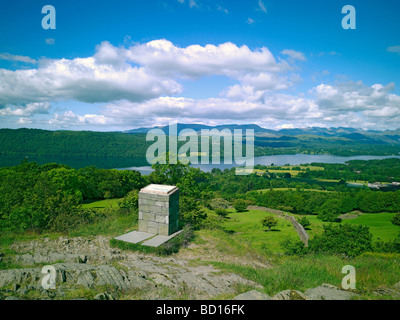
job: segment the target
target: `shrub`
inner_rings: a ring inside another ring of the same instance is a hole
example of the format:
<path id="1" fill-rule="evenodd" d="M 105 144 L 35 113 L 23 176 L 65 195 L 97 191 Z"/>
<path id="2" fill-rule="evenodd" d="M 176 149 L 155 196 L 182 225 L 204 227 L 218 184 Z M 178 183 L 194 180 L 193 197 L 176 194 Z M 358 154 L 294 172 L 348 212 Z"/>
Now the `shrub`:
<path id="1" fill-rule="evenodd" d="M 229 207 L 230 203 L 226 200 L 222 198 L 215 198 L 209 201 L 209 208 L 213 210 L 220 209 L 226 209 Z"/>
<path id="2" fill-rule="evenodd" d="M 341 201 L 337 199 L 330 199 L 325 202 L 322 206 L 318 215 L 318 218 L 325 222 L 338 222 L 338 216 L 341 212 Z"/>
<path id="3" fill-rule="evenodd" d="M 387 242 L 379 241 L 374 243 L 374 252 L 389 253 L 400 253 L 400 234 L 397 238 Z"/>
<path id="4" fill-rule="evenodd" d="M 309 227 L 311 224 L 311 223 L 308 218 L 304 216 L 305 217 L 300 217 L 302 218 L 298 219 L 298 223 L 299 223 L 305 228 Z"/>
<path id="5" fill-rule="evenodd" d="M 308 251 L 303 242 L 299 240 L 295 241 L 291 239 L 287 239 L 282 242 L 281 243 L 280 245 L 283 250 L 285 255 L 303 255 L 308 253 Z"/>
<path id="6" fill-rule="evenodd" d="M 225 217 L 226 217 L 228 213 L 226 209 L 218 208 L 216 210 L 215 208 L 215 212 L 218 216 Z"/>
<path id="7" fill-rule="evenodd" d="M 278 221 L 275 217 L 271 216 L 267 216 L 261 220 L 262 225 L 267 228 L 268 228 L 270 232 L 272 228 L 273 227 L 277 226 Z"/>
<path id="8" fill-rule="evenodd" d="M 308 243 L 310 250 L 318 253 L 341 254 L 352 257 L 362 254 L 363 252 L 372 251 L 372 235 L 369 230 L 368 226 L 344 224 L 338 225 L 329 224 L 331 225 L 324 226 L 324 231 L 322 235 L 318 235 Z"/>
<path id="9" fill-rule="evenodd" d="M 136 213 L 138 209 L 138 190 L 134 190 L 130 192 L 118 203 L 120 213 L 127 214 Z"/>
<path id="10" fill-rule="evenodd" d="M 234 201 L 233 206 L 237 212 L 244 212 L 247 208 L 247 203 L 246 201 L 242 199 L 237 199 L 239 200 Z"/>
<path id="11" fill-rule="evenodd" d="M 207 217 L 207 214 L 200 205 L 196 199 L 182 196 L 179 201 L 180 206 L 179 217 L 180 223 L 184 225 L 187 224 L 191 225 L 192 228 L 196 230 L 200 229 L 202 227 L 203 223 Z"/>
<path id="12" fill-rule="evenodd" d="M 202 228 L 210 230 L 220 229 L 224 220 L 222 217 L 213 215 L 208 215 L 206 219 L 202 222 Z"/>
<path id="13" fill-rule="evenodd" d="M 391 219 L 392 224 L 399 226 L 400 226 L 400 213 L 397 213 L 392 219 L 392 221 Z"/>

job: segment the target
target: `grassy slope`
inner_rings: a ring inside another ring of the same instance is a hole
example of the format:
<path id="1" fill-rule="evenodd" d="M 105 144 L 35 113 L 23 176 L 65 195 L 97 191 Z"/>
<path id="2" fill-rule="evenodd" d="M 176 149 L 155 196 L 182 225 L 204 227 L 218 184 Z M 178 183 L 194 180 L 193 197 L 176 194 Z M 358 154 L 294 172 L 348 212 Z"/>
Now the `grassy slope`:
<path id="1" fill-rule="evenodd" d="M 234 235 L 239 241 L 245 241 L 251 244 L 256 250 L 260 249 L 264 246 L 273 252 L 281 252 L 280 244 L 285 238 L 297 239 L 298 236 L 290 222 L 276 215 L 272 215 L 278 219 L 278 225 L 270 231 L 266 231 L 266 230 L 259 221 L 270 214 L 262 211 L 250 210 L 241 213 L 231 210 L 223 225 L 226 230 L 235 232 Z"/>
<path id="2" fill-rule="evenodd" d="M 118 202 L 122 199 L 109 199 L 105 200 L 93 201 L 85 203 L 82 206 L 82 208 L 87 209 L 100 209 L 113 208 L 117 208 L 118 204 Z"/>
<path id="3" fill-rule="evenodd" d="M 202 230 L 197 233 L 205 240 L 196 242 L 202 247 L 210 250 L 210 243 L 206 240 L 213 239 L 220 254 L 238 255 L 244 258 L 251 251 L 260 254 L 273 263 L 273 268 L 266 268 L 246 266 L 237 263 L 208 261 L 202 263 L 212 264 L 221 269 L 239 274 L 264 286 L 266 293 L 273 295 L 282 290 L 291 289 L 296 289 L 301 291 L 327 283 L 339 286 L 344 275 L 340 272 L 345 265 L 354 265 L 357 271 L 357 288 L 362 293 L 364 289 L 372 290 L 384 285 L 389 286 L 399 282 L 400 265 L 393 261 L 400 259 L 400 255 L 390 254 L 367 254 L 351 259 L 336 256 L 320 255 L 311 255 L 303 257 L 291 257 L 271 256 L 271 252 L 280 252 L 279 243 L 287 236 L 296 238 L 297 236 L 290 224 L 281 218 L 277 227 L 280 231 L 264 232 L 260 220 L 269 213 L 254 210 L 238 213 L 233 210 L 229 210 L 228 218 L 223 223 L 225 230 L 233 230 L 233 234 L 228 233 L 221 230 Z M 95 225 L 83 226 L 78 230 L 74 231 L 75 235 L 114 234 L 133 227 L 132 217 L 114 217 Z M 394 214 L 366 214 L 354 220 L 345 221 L 345 223 L 359 223 L 368 224 L 372 227 L 371 231 L 377 236 L 379 228 L 386 230 L 384 234 L 391 234 L 386 231 L 389 227 L 390 217 Z M 1 247 L 7 247 L 15 241 L 32 240 L 45 236 L 50 237 L 56 237 L 60 234 L 35 235 L 26 234 L 18 236 L 0 237 Z M 110 206 L 116 205 L 117 200 L 107 200 L 85 204 L 85 206 L 101 210 L 105 210 Z M 310 234 L 315 234 L 322 231 L 323 222 L 314 216 L 308 216 L 312 223 Z M 0 269 L 12 268 L 18 266 L 0 265 Z M 363 298 L 370 298 L 370 294 L 364 294 Z M 261 248 L 264 243 L 269 251 Z M 211 211 L 207 212 L 211 215 L 215 213 Z"/>
<path id="4" fill-rule="evenodd" d="M 370 230 L 374 237 L 374 240 L 379 240 L 388 241 L 397 237 L 400 233 L 400 227 L 392 224 L 391 220 L 396 213 L 378 213 L 376 214 L 364 214 L 355 219 L 351 220 L 344 220 L 343 223 L 356 224 L 361 224 L 365 226 L 369 226 Z"/>
<path id="5" fill-rule="evenodd" d="M 361 298 L 368 299 L 372 296 L 363 290 L 373 290 L 381 286 L 391 286 L 398 282 L 398 275 L 400 271 L 400 265 L 393 261 L 400 258 L 400 254 L 372 254 L 368 253 L 352 259 L 344 258 L 338 256 L 320 255 L 309 255 L 302 257 L 286 257 L 278 259 L 275 263 L 273 268 L 254 268 L 240 265 L 221 262 L 213 262 L 212 264 L 221 269 L 239 274 L 264 286 L 266 294 L 273 295 L 280 291 L 288 289 L 292 289 L 302 291 L 327 283 L 340 287 L 344 274 L 340 273 L 345 265 L 351 265 L 355 267 L 357 272 L 356 279 L 357 279 L 356 288 L 362 294 Z M 390 299 L 390 296 L 382 296 L 381 299 Z"/>
<path id="6" fill-rule="evenodd" d="M 355 219 L 343 220 L 342 223 L 347 223 L 355 225 L 362 225 L 370 227 L 370 231 L 373 235 L 373 240 L 375 241 L 379 240 L 388 241 L 396 238 L 400 233 L 400 227 L 392 224 L 391 220 L 395 213 L 377 213 L 375 214 L 364 214 Z M 323 232 L 323 225 L 329 224 L 328 222 L 324 222 L 318 218 L 314 215 L 307 216 L 311 223 L 310 227 L 306 230 L 312 239 L 314 236 Z M 300 217 L 302 216 L 296 215 L 292 215 L 296 217 Z"/>

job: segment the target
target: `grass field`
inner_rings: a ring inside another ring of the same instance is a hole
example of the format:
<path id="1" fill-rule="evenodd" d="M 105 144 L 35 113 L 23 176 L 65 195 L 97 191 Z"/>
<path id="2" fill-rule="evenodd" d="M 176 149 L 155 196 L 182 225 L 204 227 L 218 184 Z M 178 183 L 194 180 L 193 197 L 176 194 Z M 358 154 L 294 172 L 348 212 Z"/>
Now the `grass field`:
<path id="1" fill-rule="evenodd" d="M 235 212 L 235 210 L 230 210 L 228 215 L 223 224 L 223 228 L 229 233 L 238 241 L 244 241 L 251 245 L 256 250 L 260 250 L 264 248 L 273 252 L 282 252 L 280 245 L 281 242 L 288 238 L 294 239 L 298 239 L 298 236 L 290 222 L 278 216 L 263 211 L 251 210 L 244 212 Z M 271 230 L 273 231 L 267 231 L 262 225 L 260 221 L 268 215 L 272 215 L 278 219 L 278 225 Z"/>
<path id="2" fill-rule="evenodd" d="M 293 176 L 297 176 L 300 172 L 303 172 L 309 169 L 312 171 L 321 171 L 326 170 L 322 167 L 314 166 L 279 166 L 279 169 L 276 169 L 277 167 L 272 166 L 267 168 L 268 172 L 273 173 L 289 173 Z M 266 172 L 266 170 L 255 169 L 254 171 L 257 173 L 262 174 Z M 293 170 L 293 168 L 300 168 L 300 170 Z"/>
<path id="3" fill-rule="evenodd" d="M 391 220 L 396 213 L 378 213 L 376 214 L 361 214 L 358 218 L 354 219 L 342 220 L 342 223 L 347 223 L 355 225 L 362 225 L 370 227 L 370 231 L 373 236 L 373 241 L 383 240 L 384 241 L 389 241 L 395 239 L 400 233 L 400 227 L 392 224 Z M 318 234 L 321 234 L 323 231 L 323 225 L 329 224 L 328 222 L 324 222 L 318 218 L 314 215 L 307 216 L 311 224 L 307 231 L 311 238 Z M 292 215 L 298 218 L 302 216 L 296 215 Z"/>
<path id="4" fill-rule="evenodd" d="M 321 192 L 337 192 L 335 191 L 320 190 L 314 189 L 302 189 L 302 191 L 306 191 Z M 296 191 L 296 189 L 294 188 L 273 188 L 274 191 L 286 191 L 291 190 Z M 259 189 L 261 190 L 256 190 L 254 191 L 261 192 L 267 192 L 271 190 L 272 189 Z"/>
<path id="5" fill-rule="evenodd" d="M 371 295 L 364 290 L 372 290 L 382 286 L 391 286 L 399 281 L 400 265 L 393 261 L 400 258 L 400 254 L 383 254 L 367 253 L 355 258 L 344 258 L 339 256 L 321 255 L 309 255 L 302 257 L 283 257 L 275 261 L 274 268 L 254 268 L 240 265 L 221 262 L 212 262 L 213 265 L 223 270 L 234 272 L 263 286 L 266 294 L 273 295 L 282 290 L 290 289 L 302 291 L 327 283 L 340 287 L 344 275 L 340 272 L 345 265 L 351 265 L 355 267 L 357 271 L 357 278 L 356 288 L 361 294 L 360 299 L 371 299 Z M 380 299 L 391 299 L 395 297 L 383 296 Z M 378 299 L 375 295 L 372 299 Z"/>
<path id="6" fill-rule="evenodd" d="M 400 227 L 392 224 L 391 220 L 396 213 L 377 213 L 375 214 L 364 214 L 355 219 L 349 220 L 344 220 L 343 223 L 355 224 L 359 224 L 370 227 L 370 230 L 374 237 L 373 240 L 379 240 L 388 241 L 393 239 L 397 237 L 400 233 Z"/>
<path id="7" fill-rule="evenodd" d="M 100 209 L 111 208 L 115 208 L 118 206 L 118 202 L 122 199 L 109 199 L 105 200 L 102 200 L 84 203 L 82 206 L 82 208 L 87 209 Z"/>

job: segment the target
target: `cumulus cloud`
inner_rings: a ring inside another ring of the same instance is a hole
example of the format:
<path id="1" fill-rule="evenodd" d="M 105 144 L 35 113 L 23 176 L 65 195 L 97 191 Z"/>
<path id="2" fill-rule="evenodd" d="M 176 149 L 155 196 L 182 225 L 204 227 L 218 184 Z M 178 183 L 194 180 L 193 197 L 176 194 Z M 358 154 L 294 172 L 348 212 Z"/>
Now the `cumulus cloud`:
<path id="1" fill-rule="evenodd" d="M 237 88 L 232 87 L 224 98 L 192 99 L 180 97 L 161 97 L 141 103 L 136 103 L 124 100 L 109 104 L 102 108 L 100 118 L 96 118 L 95 115 L 87 115 L 79 116 L 71 112 L 67 112 L 63 114 L 56 114 L 50 123 L 56 125 L 71 123 L 78 124 L 119 125 L 125 127 L 155 125 L 155 123 L 164 125 L 171 121 L 191 122 L 200 121 L 204 123 L 211 122 L 218 123 L 252 121 L 263 121 L 265 126 L 272 122 L 296 120 L 313 119 L 319 116 L 317 107 L 313 101 L 305 98 L 282 94 L 265 95 L 260 99 L 261 94 L 250 87 Z M 249 95 L 254 95 L 253 100 Z"/>
<path id="2" fill-rule="evenodd" d="M 217 46 L 209 44 L 204 46 L 196 45 L 192 45 L 185 48 L 178 47 L 168 40 L 162 39 L 135 46 L 128 49 L 126 53 L 127 57 L 133 62 L 135 62 L 158 74 L 163 74 L 171 76 L 179 76 L 193 78 L 197 78 L 209 75 L 223 75 L 231 77 L 237 77 L 246 73 L 263 72 L 283 72 L 289 69 L 288 63 L 284 61 L 277 61 L 268 48 L 264 47 L 253 50 L 244 45 L 240 47 L 230 42 L 224 43 Z"/>
<path id="3" fill-rule="evenodd" d="M 230 112 L 237 121 L 246 113 L 255 115 L 271 107 L 264 104 L 269 93 L 289 88 L 292 84 L 291 78 L 288 74 L 292 67 L 284 60 L 275 58 L 268 48 L 251 49 L 246 46 L 238 46 L 229 42 L 218 45 L 193 45 L 185 47 L 178 47 L 169 41 L 162 39 L 142 44 L 134 44 L 129 47 L 116 47 L 105 41 L 97 46 L 95 54 L 91 57 L 70 59 L 41 60 L 36 68 L 16 70 L 0 69 L 0 115 L 7 117 L 19 117 L 18 124 L 29 123 L 28 118 L 40 113 L 47 113 L 50 107 L 50 102 L 73 101 L 88 103 L 106 103 L 102 114 L 88 114 L 80 115 L 71 111 L 56 114 L 47 122 L 51 125 L 63 127 L 81 125 L 97 126 L 141 122 L 149 120 L 158 121 L 176 116 L 178 117 L 204 119 L 221 119 Z M 192 100 L 185 98 L 173 98 L 172 96 L 181 93 L 183 89 L 179 81 L 185 79 L 196 79 L 210 76 L 224 76 L 232 79 L 238 83 L 222 90 L 219 98 L 211 98 L 204 100 Z M 191 111 L 194 107 L 197 111 Z"/>
<path id="4" fill-rule="evenodd" d="M 211 124 L 238 123 L 256 123 L 262 126 L 280 128 L 291 126 L 299 127 L 316 126 L 346 126 L 384 129 L 390 125 L 396 128 L 400 120 L 400 96 L 393 94 L 394 84 L 389 84 L 385 86 L 378 84 L 367 86 L 360 82 L 353 83 L 339 83 L 334 86 L 325 84 L 318 85 L 310 91 L 310 97 L 280 93 L 275 91 L 258 90 L 249 85 L 234 85 L 226 89 L 219 98 L 197 99 L 192 99 L 181 97 L 160 97 L 143 102 L 119 101 L 105 105 L 101 110 L 101 115 L 79 115 L 68 113 L 58 115 L 52 120 L 52 124 L 66 124 L 117 125 L 128 128 L 141 126 L 166 125 L 169 121 L 190 122 L 199 122 Z"/>
<path id="5" fill-rule="evenodd" d="M 391 93 L 394 89 L 394 82 L 384 86 L 380 84 L 375 84 L 369 87 L 360 82 L 347 82 L 335 86 L 322 84 L 312 90 L 316 97 L 316 101 L 321 108 L 331 112 L 345 112 L 350 110 L 356 112 L 379 109 L 386 107 L 395 107 L 400 108 L 400 97 Z"/>
<path id="6" fill-rule="evenodd" d="M 263 87 L 267 89 L 279 89 L 287 87 L 286 80 L 278 75 L 290 71 L 290 65 L 284 60 L 277 61 L 272 53 L 265 47 L 252 50 L 246 46 L 238 46 L 229 42 L 218 45 L 193 45 L 181 48 L 166 40 L 156 40 L 143 44 L 137 44 L 128 48 L 122 47 L 116 47 L 107 42 L 102 43 L 96 48 L 96 52 L 92 57 L 71 59 L 48 60 L 42 60 L 37 68 L 26 70 L 13 70 L 0 69 L 0 105 L 12 104 L 16 105 L 37 102 L 74 100 L 91 103 L 124 100 L 135 102 L 143 101 L 166 95 L 172 95 L 182 92 L 182 87 L 177 81 L 184 78 L 197 79 L 201 77 L 217 75 L 230 77 L 239 81 L 243 81 L 244 85 L 254 85 L 257 89 Z M 277 83 L 272 85 L 272 81 Z"/>
<path id="7" fill-rule="evenodd" d="M 75 111 L 57 112 L 47 122 L 50 126 L 61 127 L 111 126 L 124 127 L 152 126 L 156 124 L 166 124 L 171 120 L 184 122 L 223 123 L 234 123 L 253 122 L 267 127 L 321 125 L 334 125 L 365 127 L 375 124 L 399 126 L 400 120 L 400 97 L 394 93 L 394 83 L 368 86 L 360 82 L 349 82 L 332 84 L 322 83 L 314 87 L 306 94 L 295 94 L 293 88 L 295 83 L 301 80 L 300 75 L 293 73 L 295 60 L 306 61 L 303 53 L 290 49 L 280 51 L 289 59 L 276 58 L 267 47 L 253 49 L 228 42 L 217 45 L 194 45 L 180 47 L 165 39 L 137 43 L 127 47 L 116 47 L 106 41 L 98 45 L 93 56 L 73 59 L 42 60 L 32 69 L 10 70 L 0 69 L 0 116 L 12 118 L 18 124 L 28 124 L 35 115 L 49 113 L 53 101 L 78 101 L 88 103 L 103 103 L 98 112 L 92 111 L 79 113 Z M 229 77 L 229 86 L 220 89 L 217 97 L 195 99 L 179 96 L 183 91 L 182 82 L 213 76 Z M 11 60 L 18 56 L 5 56 Z M 320 74 L 330 74 L 326 70 Z"/>
<path id="8" fill-rule="evenodd" d="M 91 114 L 87 114 L 82 116 L 75 113 L 71 111 L 67 111 L 61 114 L 55 113 L 53 118 L 48 121 L 49 124 L 55 126 L 66 127 L 88 125 L 100 126 L 105 125 L 110 125 L 114 124 L 111 118 L 107 118 L 103 115 Z"/>
<path id="9" fill-rule="evenodd" d="M 334 85 L 321 84 L 310 91 L 314 95 L 315 101 L 323 115 L 321 119 L 328 122 L 358 127 L 388 128 L 388 126 L 397 127 L 400 120 L 400 96 L 393 93 L 394 89 L 394 83 L 390 83 L 385 86 L 381 84 L 376 84 L 368 86 L 360 82 L 347 82 Z"/>
<path id="10" fill-rule="evenodd" d="M 71 60 L 66 59 L 42 61 L 37 69 L 11 71 L 0 68 L 0 105 L 13 104 L 25 104 L 36 102 L 66 100 L 75 100 L 85 102 L 106 102 L 123 99 L 134 101 L 142 101 L 166 94 L 173 94 L 181 91 L 181 86 L 173 80 L 155 76 L 148 73 L 141 67 L 133 67 L 126 63 L 117 66 L 110 63 L 100 61 L 93 57 L 87 58 L 78 58 Z"/>
<path id="11" fill-rule="evenodd" d="M 32 103 L 28 104 L 25 106 L 13 106 L 15 105 L 8 106 L 2 109 L 0 109 L 0 116 L 16 117 L 15 116 L 26 118 L 24 117 L 29 117 L 36 114 L 48 114 L 48 112 L 51 106 L 50 103 L 46 102 L 44 103 Z"/>

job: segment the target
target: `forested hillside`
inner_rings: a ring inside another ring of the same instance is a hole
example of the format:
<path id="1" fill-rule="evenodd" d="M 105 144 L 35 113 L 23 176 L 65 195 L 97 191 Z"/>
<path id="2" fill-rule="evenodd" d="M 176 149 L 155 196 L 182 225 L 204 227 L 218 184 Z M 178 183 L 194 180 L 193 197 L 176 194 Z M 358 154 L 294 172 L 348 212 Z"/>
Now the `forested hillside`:
<path id="1" fill-rule="evenodd" d="M 10 166 L 19 164 L 21 160 L 27 157 L 39 163 L 44 164 L 50 162 L 64 163 L 77 168 L 93 165 L 104 168 L 110 168 L 148 165 L 145 158 L 147 149 L 154 142 L 146 140 L 146 133 L 101 132 L 83 131 L 51 131 L 35 129 L 0 129 L 0 166 Z M 256 133 L 254 144 L 254 156 L 304 153 L 313 154 L 329 154 L 345 156 L 360 155 L 397 155 L 400 151 L 400 145 L 393 140 L 387 141 L 377 134 L 373 139 L 359 134 L 330 136 L 305 135 L 303 131 L 296 132 L 301 134 L 296 136 L 284 135 L 261 136 Z M 224 144 L 221 140 L 221 155 L 223 155 Z M 179 149 L 186 141 L 178 141 Z M 167 151 L 168 149 L 168 135 L 167 137 Z M 197 149 L 201 151 L 200 144 Z M 64 161 L 67 157 L 69 161 Z"/>
<path id="2" fill-rule="evenodd" d="M 35 156 L 57 156 L 64 157 L 68 156 L 81 157 L 122 157 L 126 158 L 135 157 L 144 157 L 147 149 L 151 142 L 146 142 L 145 134 L 129 135 L 121 133 L 113 132 L 69 131 L 51 131 L 32 129 L 20 129 L 16 130 L 6 129 L 0 129 L 0 155 L 5 155 L 10 156 L 14 155 Z"/>

